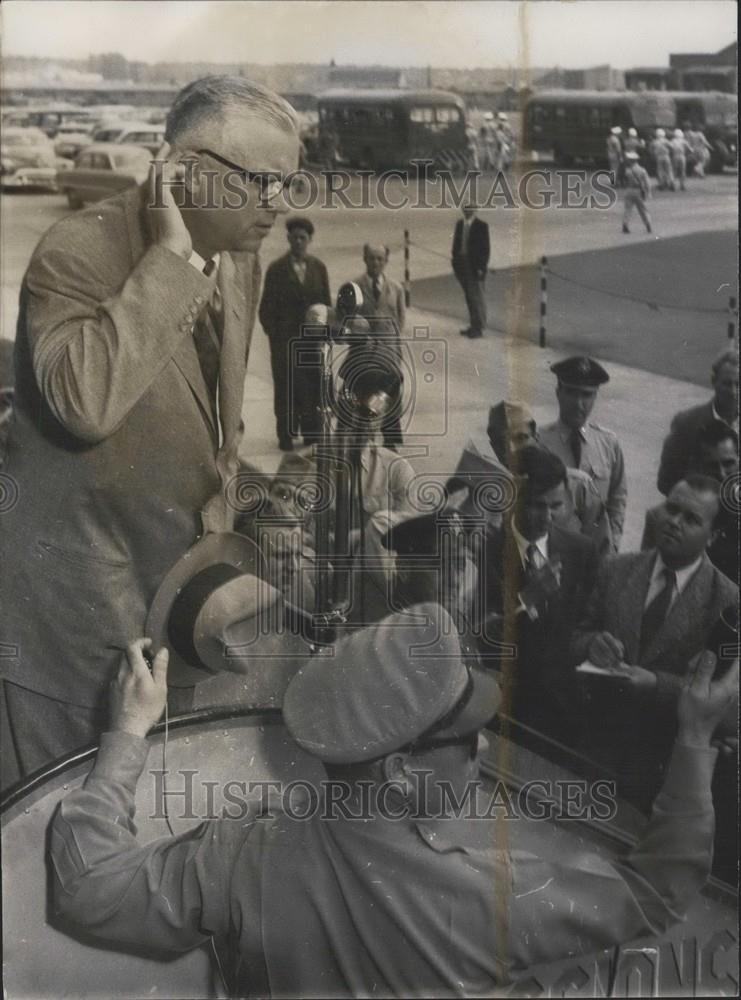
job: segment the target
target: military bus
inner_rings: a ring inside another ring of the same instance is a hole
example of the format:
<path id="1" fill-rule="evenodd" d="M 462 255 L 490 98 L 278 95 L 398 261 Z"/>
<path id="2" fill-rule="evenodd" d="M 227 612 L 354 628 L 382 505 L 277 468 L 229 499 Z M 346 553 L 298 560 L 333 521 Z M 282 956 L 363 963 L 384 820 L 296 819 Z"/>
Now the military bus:
<path id="1" fill-rule="evenodd" d="M 626 132 L 631 127 L 636 129 L 640 137 L 646 140 L 651 139 L 656 128 L 674 129 L 676 119 L 676 106 L 670 94 L 662 92 L 637 92 L 573 90 L 546 90 L 534 94 L 527 102 L 524 118 L 524 154 L 534 159 L 553 160 L 558 167 L 579 163 L 606 164 L 606 139 L 612 127 L 619 126 Z"/>
<path id="2" fill-rule="evenodd" d="M 325 92 L 318 100 L 319 123 L 318 134 L 319 157 L 324 164 L 345 164 L 353 168 L 377 169 L 406 168 L 414 159 L 428 159 L 442 166 L 466 165 L 466 114 L 464 101 L 455 94 L 439 90 L 356 90 L 344 89 Z"/>
<path id="3" fill-rule="evenodd" d="M 537 160 L 543 159 L 552 160 L 560 167 L 577 163 L 606 164 L 606 139 L 612 126 L 620 126 L 624 133 L 632 126 L 648 144 L 658 127 L 668 131 L 694 124 L 701 128 L 713 148 L 710 164 L 710 170 L 720 170 L 736 161 L 737 95 L 712 92 L 547 90 L 534 94 L 526 104 L 524 122 L 524 141 L 525 155 Z"/>

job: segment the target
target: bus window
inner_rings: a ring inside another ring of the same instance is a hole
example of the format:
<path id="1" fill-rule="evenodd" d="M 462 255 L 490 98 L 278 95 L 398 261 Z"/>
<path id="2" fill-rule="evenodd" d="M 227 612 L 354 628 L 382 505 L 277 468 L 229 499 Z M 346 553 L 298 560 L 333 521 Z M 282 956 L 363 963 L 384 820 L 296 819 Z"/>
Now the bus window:
<path id="1" fill-rule="evenodd" d="M 436 110 L 436 118 L 438 123 L 453 124 L 460 122 L 460 115 L 457 108 L 447 107 L 438 107 Z"/>
<path id="2" fill-rule="evenodd" d="M 434 123 L 435 115 L 434 109 L 430 108 L 418 108 L 420 107 L 410 109 L 410 120 L 415 123 L 428 124 Z"/>

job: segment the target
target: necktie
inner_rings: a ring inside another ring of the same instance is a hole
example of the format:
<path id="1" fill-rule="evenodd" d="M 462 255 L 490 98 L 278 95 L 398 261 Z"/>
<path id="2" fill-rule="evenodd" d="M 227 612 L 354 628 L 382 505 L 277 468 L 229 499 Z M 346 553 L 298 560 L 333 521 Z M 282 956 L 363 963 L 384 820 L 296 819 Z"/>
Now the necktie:
<path id="1" fill-rule="evenodd" d="M 203 311 L 194 326 L 193 336 L 197 354 L 210 399 L 212 412 L 215 422 L 217 421 L 217 391 L 220 363 L 221 344 L 223 332 L 223 312 L 219 290 L 215 288 L 212 298 Z M 208 261 L 203 274 L 210 275 L 213 271 L 213 266 L 207 270 L 214 261 Z"/>
<path id="2" fill-rule="evenodd" d="M 538 568 L 537 547 L 534 543 L 530 543 L 526 549 L 525 562 L 525 567 L 526 575 L 529 579 L 535 573 Z"/>
<path id="3" fill-rule="evenodd" d="M 380 278 L 376 276 L 373 280 L 373 293 L 376 304 L 378 303 L 380 299 L 381 291 Z"/>
<path id="4" fill-rule="evenodd" d="M 582 452 L 582 439 L 580 429 L 572 429 L 570 437 L 570 444 L 575 463 L 575 468 L 579 469 L 580 467 Z"/>
<path id="5" fill-rule="evenodd" d="M 665 568 L 662 572 L 664 583 L 662 589 L 658 592 L 644 611 L 641 624 L 640 643 L 640 658 L 642 659 L 665 620 L 669 610 L 676 580 L 676 573 L 672 570 Z"/>

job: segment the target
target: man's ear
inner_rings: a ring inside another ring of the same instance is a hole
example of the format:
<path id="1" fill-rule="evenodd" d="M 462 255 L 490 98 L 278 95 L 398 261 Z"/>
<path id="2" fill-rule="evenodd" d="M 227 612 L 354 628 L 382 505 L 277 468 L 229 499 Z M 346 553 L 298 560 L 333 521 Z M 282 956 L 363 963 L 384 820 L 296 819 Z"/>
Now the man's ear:
<path id="1" fill-rule="evenodd" d="M 182 182 L 187 190 L 192 193 L 193 191 L 198 189 L 201 183 L 202 173 L 200 159 L 194 150 L 185 150 L 179 152 L 173 157 L 173 161 L 176 165 L 176 175 L 178 180 Z"/>
<path id="2" fill-rule="evenodd" d="M 404 796 L 407 797 L 411 792 L 411 768 L 409 762 L 409 755 L 400 751 L 396 751 L 386 756 L 381 763 L 384 780 L 388 783 L 393 783 L 399 786 L 403 791 Z"/>

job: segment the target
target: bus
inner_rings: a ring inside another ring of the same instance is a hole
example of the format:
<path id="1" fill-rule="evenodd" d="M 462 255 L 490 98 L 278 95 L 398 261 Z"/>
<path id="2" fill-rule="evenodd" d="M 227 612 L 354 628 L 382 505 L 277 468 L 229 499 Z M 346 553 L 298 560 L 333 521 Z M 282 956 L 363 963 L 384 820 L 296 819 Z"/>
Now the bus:
<path id="1" fill-rule="evenodd" d="M 644 91 L 626 92 L 559 90 L 546 90 L 533 95 L 526 105 L 524 123 L 524 142 L 526 153 L 534 159 L 552 159 L 558 165 L 567 166 L 579 161 L 603 165 L 606 161 L 606 139 L 611 127 L 620 125 L 624 133 L 633 126 L 648 145 L 657 127 L 669 130 L 696 125 L 704 132 L 713 149 L 709 166 L 710 170 L 718 171 L 736 162 L 737 147 L 737 95 L 716 92 Z"/>
<path id="2" fill-rule="evenodd" d="M 466 114 L 464 101 L 455 94 L 439 90 L 356 90 L 344 89 L 325 92 L 318 99 L 318 158 L 323 164 L 334 163 L 374 170 L 407 167 L 414 159 L 428 159 L 441 166 L 466 166 Z"/>
<path id="3" fill-rule="evenodd" d="M 672 92 L 676 110 L 676 126 L 684 130 L 694 125 L 702 131 L 712 147 L 708 169 L 712 172 L 720 172 L 726 166 L 733 166 L 737 161 L 738 95 L 715 91 L 701 92 Z"/>
<path id="4" fill-rule="evenodd" d="M 525 155 L 535 159 L 552 159 L 557 166 L 567 166 L 580 162 L 603 165 L 606 161 L 606 139 L 612 127 L 619 126 L 626 132 L 628 128 L 636 128 L 639 136 L 647 141 L 653 137 L 655 128 L 674 129 L 676 120 L 676 106 L 669 92 L 639 92 L 572 90 L 546 90 L 534 94 L 526 104 L 524 120 L 524 141 Z"/>
<path id="5" fill-rule="evenodd" d="M 64 103 L 59 103 L 41 106 L 4 108 L 2 122 L 4 126 L 34 127 L 41 129 L 49 138 L 54 138 L 60 126 L 70 122 L 95 121 L 95 116 L 91 108 Z"/>

